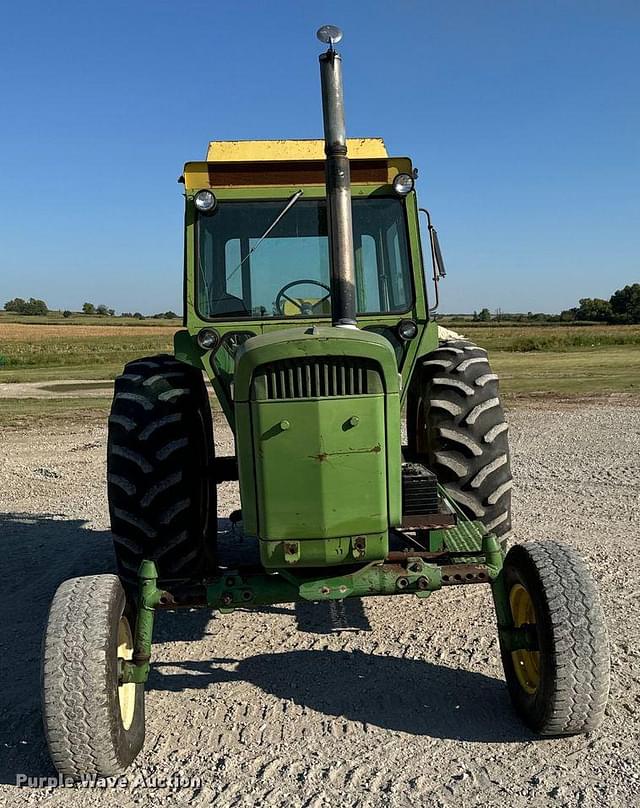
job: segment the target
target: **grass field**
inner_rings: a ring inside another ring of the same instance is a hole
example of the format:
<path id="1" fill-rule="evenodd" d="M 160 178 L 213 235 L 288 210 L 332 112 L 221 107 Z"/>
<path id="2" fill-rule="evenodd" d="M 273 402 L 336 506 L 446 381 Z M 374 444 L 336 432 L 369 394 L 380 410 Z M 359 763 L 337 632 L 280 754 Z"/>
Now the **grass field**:
<path id="1" fill-rule="evenodd" d="M 562 326 L 502 325 L 467 323 L 461 330 L 466 336 L 489 350 L 492 365 L 501 378 L 501 390 L 507 402 L 523 398 L 568 397 L 590 397 L 622 393 L 640 395 L 640 326 Z M 133 324 L 108 322 L 99 324 L 71 322 L 38 324 L 10 322 L 0 316 L 0 383 L 56 381 L 68 379 L 113 379 L 131 358 L 171 350 L 176 321 L 170 326 L 137 321 Z M 0 399 L 0 423 L 19 423 L 43 417 L 90 417 L 91 412 L 103 415 L 110 403 L 110 397 L 80 398 L 38 400 L 6 397 Z"/>
<path id="2" fill-rule="evenodd" d="M 554 324 L 542 325 L 514 325 L 467 323 L 456 328 L 452 325 L 447 326 L 459 331 L 489 350 L 497 350 L 522 353 L 546 351 L 564 351 L 600 349 L 612 346 L 640 346 L 640 325 L 615 326 L 607 325 L 577 325 L 573 324 L 561 325 Z"/>
<path id="3" fill-rule="evenodd" d="M 615 346 L 597 349 L 588 349 L 559 352 L 518 353 L 503 351 L 491 351 L 490 358 L 494 371 L 500 376 L 502 393 L 508 398 L 515 396 L 594 396 L 618 393 L 640 394 L 640 349 L 629 346 Z"/>
<path id="4" fill-rule="evenodd" d="M 70 324 L 60 325 L 50 324 L 32 325 L 21 323 L 8 323 L 0 321 L 0 382 L 21 382 L 60 379 L 113 379 L 121 371 L 123 364 L 134 357 L 172 350 L 172 338 L 177 326 L 137 325 L 86 325 Z"/>

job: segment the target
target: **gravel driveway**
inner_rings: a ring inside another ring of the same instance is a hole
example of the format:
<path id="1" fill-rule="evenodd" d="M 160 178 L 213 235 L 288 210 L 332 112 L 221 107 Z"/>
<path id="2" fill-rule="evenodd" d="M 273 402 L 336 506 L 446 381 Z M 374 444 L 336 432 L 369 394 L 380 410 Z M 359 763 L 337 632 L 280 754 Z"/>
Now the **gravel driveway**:
<path id="1" fill-rule="evenodd" d="M 4 430 L 0 435 L 0 536 L 2 543 L 2 619 L 0 623 L 0 804 L 10 806 L 46 802 L 47 806 L 214 804 L 218 806 L 498 806 L 634 806 L 640 804 L 640 665 L 639 576 L 640 408 L 603 405 L 580 409 L 560 408 L 549 407 L 511 411 L 516 539 L 561 537 L 582 551 L 599 581 L 612 640 L 613 688 L 606 723 L 597 734 L 562 740 L 536 740 L 512 715 L 504 685 L 488 588 L 472 587 L 436 593 L 424 603 L 413 597 L 346 602 L 343 615 L 325 605 L 280 606 L 222 616 L 205 612 L 162 614 L 158 620 L 147 698 L 147 739 L 144 751 L 118 787 L 16 787 L 16 776 L 54 777 L 44 746 L 39 713 L 39 646 L 48 604 L 56 586 L 66 577 L 113 569 L 105 497 L 105 428 L 68 423 L 37 430 Z M 221 485 L 219 513 L 224 516 L 240 505 L 235 485 Z M 218 424 L 218 453 L 230 452 L 231 435 Z M 224 540 L 242 547 L 223 519 Z"/>

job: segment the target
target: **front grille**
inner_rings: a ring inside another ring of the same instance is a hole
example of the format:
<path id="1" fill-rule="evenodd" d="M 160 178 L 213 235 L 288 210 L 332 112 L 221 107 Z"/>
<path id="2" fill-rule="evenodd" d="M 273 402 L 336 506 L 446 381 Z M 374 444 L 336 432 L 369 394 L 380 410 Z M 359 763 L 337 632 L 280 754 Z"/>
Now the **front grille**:
<path id="1" fill-rule="evenodd" d="M 383 387 L 378 365 L 373 361 L 357 357 L 315 357 L 307 359 L 285 359 L 259 367 L 254 373 L 252 384 L 252 400 L 276 400 L 354 396 L 383 392 Z"/>

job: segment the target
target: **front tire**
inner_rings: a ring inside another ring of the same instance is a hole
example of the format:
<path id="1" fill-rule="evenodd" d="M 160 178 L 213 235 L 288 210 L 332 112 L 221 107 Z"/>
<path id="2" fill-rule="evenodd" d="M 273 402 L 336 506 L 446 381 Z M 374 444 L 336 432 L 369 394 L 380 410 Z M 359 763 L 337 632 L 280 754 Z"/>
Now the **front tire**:
<path id="1" fill-rule="evenodd" d="M 85 775 L 114 776 L 123 772 L 137 756 L 144 743 L 144 684 L 119 684 L 118 658 L 131 659 L 133 651 L 132 629 L 125 614 L 125 593 L 118 578 L 113 575 L 97 575 L 70 579 L 59 587 L 51 604 L 43 644 L 42 679 L 42 710 L 45 734 L 52 762 L 61 774 L 74 778 Z"/>
<path id="2" fill-rule="evenodd" d="M 562 736 L 589 732 L 597 728 L 603 720 L 609 692 L 609 649 L 606 625 L 595 583 L 585 563 L 573 549 L 557 542 L 545 541 L 512 546 L 505 558 L 503 573 L 506 593 L 515 627 L 526 625 L 535 627 L 538 650 L 501 651 L 506 680 L 513 705 L 525 724 L 543 736 Z"/>
<path id="3" fill-rule="evenodd" d="M 447 493 L 470 519 L 482 521 L 487 529 L 505 541 L 511 529 L 511 478 L 507 425 L 498 392 L 498 376 L 491 371 L 485 350 L 466 340 L 447 340 L 441 342 L 437 349 L 419 360 L 420 364 L 409 391 L 407 406 L 408 449 L 411 455 L 434 471 Z"/>

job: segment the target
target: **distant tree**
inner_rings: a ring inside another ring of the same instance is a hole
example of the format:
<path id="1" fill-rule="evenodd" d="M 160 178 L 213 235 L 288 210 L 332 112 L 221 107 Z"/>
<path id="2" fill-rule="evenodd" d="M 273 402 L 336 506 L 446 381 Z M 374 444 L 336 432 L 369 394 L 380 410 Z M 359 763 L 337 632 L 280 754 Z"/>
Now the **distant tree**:
<path id="1" fill-rule="evenodd" d="M 100 304 L 95 308 L 95 313 L 99 315 L 106 316 L 108 313 L 108 309 L 106 305 L 104 304 Z"/>
<path id="2" fill-rule="evenodd" d="M 133 316 L 134 315 L 130 312 L 122 312 L 120 315 L 120 317 L 127 318 L 132 318 Z"/>
<path id="3" fill-rule="evenodd" d="M 84 302 L 82 308 L 82 312 L 85 314 L 95 314 L 96 310 L 94 304 L 89 302 Z"/>
<path id="4" fill-rule="evenodd" d="M 26 313 L 34 315 L 46 315 L 49 310 L 47 305 L 45 301 L 40 299 L 30 298 L 27 304 L 28 310 Z"/>
<path id="5" fill-rule="evenodd" d="M 31 297 L 28 301 L 18 298 L 8 301 L 4 305 L 5 310 L 21 314 L 30 315 L 46 315 L 48 312 L 48 307 L 45 301 Z"/>
<path id="6" fill-rule="evenodd" d="M 475 309 L 473 312 L 473 316 L 472 318 L 474 322 L 477 322 L 478 320 L 478 313 Z"/>
<path id="7" fill-rule="evenodd" d="M 108 315 L 110 316 L 114 316 L 115 314 L 115 309 L 111 308 L 109 308 L 108 311 Z"/>
<path id="8" fill-rule="evenodd" d="M 73 313 L 72 311 L 68 310 L 64 310 L 63 313 L 63 317 L 66 319 L 71 317 Z"/>
<path id="9" fill-rule="evenodd" d="M 584 298 L 579 300 L 579 306 L 576 315 L 576 320 L 581 320 L 605 322 L 611 319 L 612 314 L 612 310 L 610 302 L 606 300 L 595 298 Z"/>
<path id="10" fill-rule="evenodd" d="M 610 298 L 610 307 L 616 321 L 630 323 L 640 323 L 640 283 L 634 283 L 616 291 Z"/>
<path id="11" fill-rule="evenodd" d="M 16 298 L 6 302 L 4 305 L 4 309 L 9 312 L 18 313 L 24 313 L 24 309 L 26 305 L 26 301 L 20 298 Z"/>
<path id="12" fill-rule="evenodd" d="M 138 319 L 144 319 L 144 314 L 143 316 L 140 312 L 136 312 L 133 314 L 133 318 Z"/>
<path id="13" fill-rule="evenodd" d="M 574 307 L 569 309 L 562 311 L 560 315 L 560 320 L 566 322 L 575 321 L 578 308 Z"/>
<path id="14" fill-rule="evenodd" d="M 477 319 L 482 322 L 487 322 L 491 320 L 491 314 L 489 309 L 487 308 L 483 308 L 479 313 Z"/>

